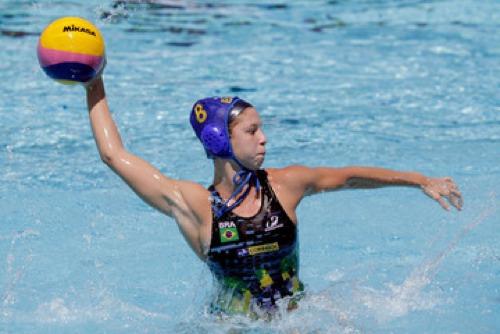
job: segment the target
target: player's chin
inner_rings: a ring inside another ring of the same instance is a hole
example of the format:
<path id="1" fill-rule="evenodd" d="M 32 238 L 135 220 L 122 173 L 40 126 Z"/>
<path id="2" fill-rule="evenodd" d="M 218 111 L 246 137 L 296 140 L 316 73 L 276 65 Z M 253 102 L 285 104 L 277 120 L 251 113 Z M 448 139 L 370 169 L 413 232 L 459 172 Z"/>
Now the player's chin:
<path id="1" fill-rule="evenodd" d="M 254 161 L 256 166 L 256 169 L 258 169 L 263 165 L 265 158 L 265 154 L 259 154 L 255 157 Z"/>
<path id="2" fill-rule="evenodd" d="M 260 154 L 258 154 L 246 160 L 240 160 L 244 167 L 245 167 L 250 170 L 256 170 L 260 169 L 263 164 L 265 156 L 266 155 Z"/>

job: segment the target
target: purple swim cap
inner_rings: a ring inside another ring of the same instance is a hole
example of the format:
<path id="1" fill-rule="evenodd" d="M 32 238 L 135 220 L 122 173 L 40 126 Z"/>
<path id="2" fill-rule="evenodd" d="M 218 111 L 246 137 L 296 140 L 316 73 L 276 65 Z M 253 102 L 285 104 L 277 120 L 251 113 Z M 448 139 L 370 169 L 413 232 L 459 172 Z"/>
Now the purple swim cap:
<path id="1" fill-rule="evenodd" d="M 203 145 L 209 158 L 214 158 L 216 157 L 228 159 L 233 159 L 237 161 L 234 155 L 230 141 L 228 125 L 230 112 L 238 102 L 242 103 L 246 106 L 251 106 L 249 103 L 235 96 L 236 97 L 211 97 L 198 100 L 193 106 L 190 117 L 190 122 L 198 138 Z"/>
<path id="2" fill-rule="evenodd" d="M 233 182 L 236 187 L 228 200 L 224 202 L 220 208 L 212 207 L 214 214 L 219 218 L 242 203 L 249 193 L 251 188 L 250 185 L 244 190 L 245 185 L 254 184 L 257 194 L 260 190 L 260 183 L 255 172 L 244 167 L 234 155 L 230 141 L 229 130 L 229 118 L 231 111 L 236 107 L 244 108 L 253 106 L 245 101 L 235 96 L 236 97 L 212 97 L 199 100 L 193 106 L 190 117 L 190 122 L 198 138 L 202 143 L 206 151 L 209 158 L 213 158 L 217 157 L 227 159 L 231 159 L 237 163 L 241 168 L 233 177 Z M 234 199 L 234 201 L 230 206 L 229 202 Z"/>

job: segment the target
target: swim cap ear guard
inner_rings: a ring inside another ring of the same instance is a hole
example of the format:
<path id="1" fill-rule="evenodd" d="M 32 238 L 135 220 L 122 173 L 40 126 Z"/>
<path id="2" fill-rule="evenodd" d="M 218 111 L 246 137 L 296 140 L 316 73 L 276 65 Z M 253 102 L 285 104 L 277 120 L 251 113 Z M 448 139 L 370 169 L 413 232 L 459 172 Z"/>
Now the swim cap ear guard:
<path id="1" fill-rule="evenodd" d="M 236 97 L 212 97 L 199 100 L 193 105 L 190 117 L 190 122 L 198 138 L 204 146 L 208 158 L 216 158 L 231 159 L 236 162 L 241 169 L 233 176 L 233 182 L 236 186 L 234 191 L 226 202 L 218 209 L 214 208 L 215 215 L 219 218 L 240 204 L 249 193 L 251 187 L 249 186 L 244 190 L 245 185 L 254 184 L 257 192 L 259 192 L 260 184 L 255 172 L 244 167 L 235 156 L 232 149 L 229 132 L 229 117 L 232 110 L 237 104 L 246 107 L 251 107 L 251 104 L 235 96 Z M 233 204 L 227 205 L 233 199 L 235 200 Z"/>

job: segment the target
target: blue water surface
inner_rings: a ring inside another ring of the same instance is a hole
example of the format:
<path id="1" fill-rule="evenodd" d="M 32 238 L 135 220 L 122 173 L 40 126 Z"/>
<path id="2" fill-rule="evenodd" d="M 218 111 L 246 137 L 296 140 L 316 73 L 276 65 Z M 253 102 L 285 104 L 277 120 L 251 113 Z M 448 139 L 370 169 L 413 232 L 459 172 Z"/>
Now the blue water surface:
<path id="1" fill-rule="evenodd" d="M 500 2 L 491 0 L 385 0 L 209 1 L 205 0 L 111 1 L 5 1 L 0 1 L 0 200 L 0 333 L 496 333 L 500 332 L 500 239 L 499 235 L 500 141 Z M 206 314 L 212 282 L 209 272 L 190 250 L 172 220 L 147 207 L 99 159 L 89 127 L 83 88 L 63 86 L 47 78 L 37 63 L 36 46 L 39 34 L 52 19 L 68 15 L 82 16 L 95 22 L 105 36 L 108 64 L 105 72 L 108 100 L 126 147 L 172 177 L 193 180 L 209 186 L 213 169 L 187 122 L 190 108 L 197 98 L 215 95 L 237 95 L 252 102 L 262 115 L 268 140 L 267 168 L 296 164 L 315 166 L 370 165 L 454 177 L 465 197 L 463 212 L 446 212 L 415 187 L 333 192 L 305 199 L 298 210 L 301 245 L 301 276 L 308 294 L 297 310 L 270 322 L 235 318 L 220 322 Z"/>

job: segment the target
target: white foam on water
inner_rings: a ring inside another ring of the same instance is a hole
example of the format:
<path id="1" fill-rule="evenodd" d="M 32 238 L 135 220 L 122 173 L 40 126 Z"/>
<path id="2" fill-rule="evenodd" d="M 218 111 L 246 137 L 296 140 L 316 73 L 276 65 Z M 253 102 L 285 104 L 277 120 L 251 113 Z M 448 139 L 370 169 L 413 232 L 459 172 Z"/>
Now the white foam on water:
<path id="1" fill-rule="evenodd" d="M 440 303 L 440 299 L 432 293 L 427 293 L 422 290 L 431 283 L 430 277 L 426 274 L 426 270 L 415 270 L 402 284 L 398 285 L 392 284 L 387 284 L 387 289 L 379 290 L 368 287 L 359 288 L 354 294 L 356 302 L 360 303 L 369 309 L 378 321 L 383 322 L 407 315 L 409 312 L 419 310 L 430 310 Z"/>
<path id="2" fill-rule="evenodd" d="M 134 304 L 128 303 L 116 298 L 107 291 L 101 291 L 90 298 L 90 302 L 83 302 L 71 296 L 55 297 L 45 302 L 40 303 L 36 309 L 32 311 L 16 311 L 14 314 L 10 313 L 10 318 L 18 323 L 31 324 L 36 327 L 41 325 L 56 326 L 61 326 L 71 328 L 78 324 L 87 324 L 91 323 L 103 325 L 107 327 L 111 326 L 120 329 L 131 329 L 139 331 L 144 328 L 142 324 L 155 322 L 166 324 L 171 323 L 172 319 L 171 315 L 146 310 Z"/>
<path id="3" fill-rule="evenodd" d="M 157 319 L 167 321 L 172 319 L 169 315 L 156 312 L 152 312 L 130 303 L 125 302 L 115 297 L 107 291 L 101 291 L 99 296 L 91 299 L 95 302 L 90 305 L 75 301 L 71 298 L 68 300 L 58 297 L 52 299 L 39 305 L 34 313 L 36 322 L 43 323 L 51 323 L 66 324 L 76 322 L 86 322 L 90 321 L 97 322 L 104 322 L 113 319 L 119 318 L 128 320 L 132 322 L 136 319 L 140 321 Z M 123 327 L 127 327 L 125 323 Z"/>
<path id="4" fill-rule="evenodd" d="M 290 311 L 286 311 L 286 304 L 281 306 L 275 318 L 271 321 L 263 320 L 253 320 L 245 316 L 229 316 L 222 319 L 216 317 L 210 314 L 207 307 L 202 313 L 195 311 L 185 315 L 176 328 L 176 333 L 245 333 L 274 334 L 317 333 L 339 333 L 346 334 L 363 333 L 364 331 L 356 325 L 354 319 L 355 315 L 349 308 L 344 309 L 342 304 L 338 302 L 331 292 L 330 290 L 318 292 L 312 292 L 308 293 L 299 301 L 299 306 L 296 310 Z"/>
<path id="5" fill-rule="evenodd" d="M 3 316 L 6 317 L 10 315 L 9 306 L 14 304 L 16 300 L 16 287 L 22 279 L 29 265 L 32 261 L 32 256 L 31 252 L 24 254 L 22 259 L 16 258 L 15 251 L 18 242 L 31 237 L 37 237 L 40 235 L 39 231 L 29 228 L 24 230 L 16 232 L 13 236 L 10 237 L 10 246 L 7 254 L 5 258 L 6 278 L 5 282 L 3 284 L 3 290 L 1 300 L 2 301 L 0 306 Z"/>
<path id="6" fill-rule="evenodd" d="M 400 284 L 387 284 L 385 289 L 376 289 L 369 287 L 359 287 L 354 292 L 355 300 L 370 310 L 378 321 L 383 322 L 407 315 L 409 312 L 421 310 L 430 310 L 434 308 L 438 305 L 445 302 L 439 298 L 436 292 L 428 291 L 424 291 L 432 282 L 434 275 L 437 273 L 442 262 L 456 247 L 459 242 L 473 229 L 489 217 L 496 211 L 495 201 L 495 194 L 491 194 L 492 204 L 481 211 L 473 221 L 463 227 L 442 252 L 430 259 L 424 262 L 412 271 L 410 275 Z"/>
<path id="7" fill-rule="evenodd" d="M 39 322 L 44 323 L 67 323 L 75 320 L 79 318 L 78 313 L 80 312 L 77 312 L 66 305 L 64 299 L 60 298 L 54 298 L 53 300 L 40 304 L 35 312 L 35 317 Z"/>

